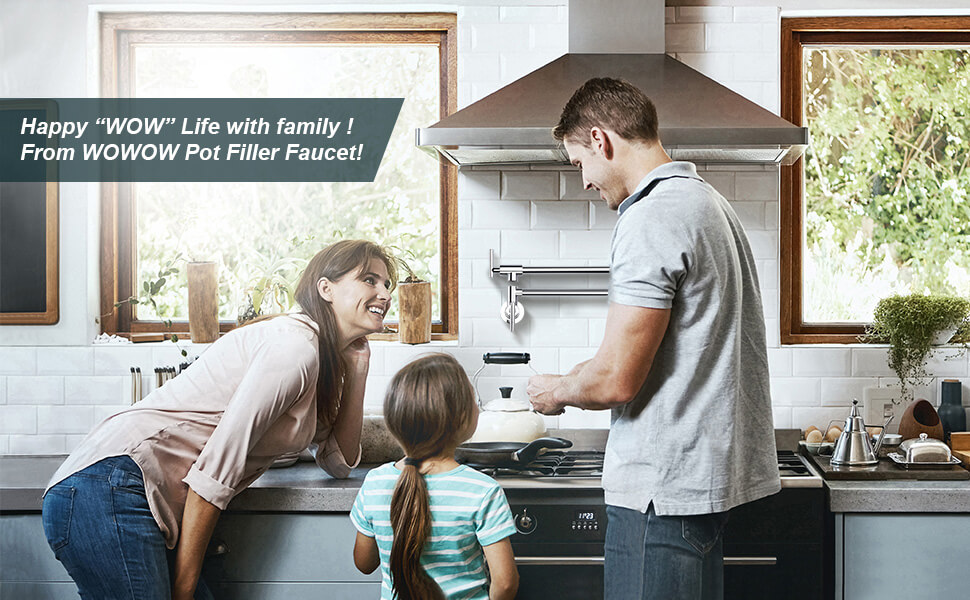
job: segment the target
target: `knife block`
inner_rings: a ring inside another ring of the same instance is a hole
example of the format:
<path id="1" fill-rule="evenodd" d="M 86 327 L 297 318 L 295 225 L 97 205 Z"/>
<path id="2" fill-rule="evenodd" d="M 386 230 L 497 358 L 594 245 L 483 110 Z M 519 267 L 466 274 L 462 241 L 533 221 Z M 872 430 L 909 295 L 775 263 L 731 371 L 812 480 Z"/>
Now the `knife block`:
<path id="1" fill-rule="evenodd" d="M 903 440 L 917 438 L 922 433 L 926 433 L 928 437 L 942 441 L 944 436 L 942 423 L 937 412 L 930 402 L 922 398 L 910 404 L 905 410 L 899 422 L 899 432 Z"/>

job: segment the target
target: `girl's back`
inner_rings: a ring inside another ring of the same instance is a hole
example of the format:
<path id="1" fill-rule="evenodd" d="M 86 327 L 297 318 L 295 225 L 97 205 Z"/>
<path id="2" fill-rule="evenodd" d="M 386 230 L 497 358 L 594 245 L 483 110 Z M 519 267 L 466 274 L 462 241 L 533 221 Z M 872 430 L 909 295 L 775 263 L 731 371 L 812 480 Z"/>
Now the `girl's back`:
<path id="1" fill-rule="evenodd" d="M 432 520 L 431 533 L 421 557 L 421 563 L 428 574 L 441 588 L 447 598 L 489 599 L 488 584 L 482 547 L 495 543 L 515 533 L 512 516 L 504 494 L 495 480 L 463 464 L 449 471 L 423 476 L 427 486 Z M 401 472 L 392 462 L 368 472 L 351 512 L 351 517 L 358 531 L 375 539 L 380 553 L 382 578 L 382 599 L 392 600 L 391 576 L 388 566 L 393 540 L 390 512 L 391 498 Z"/>

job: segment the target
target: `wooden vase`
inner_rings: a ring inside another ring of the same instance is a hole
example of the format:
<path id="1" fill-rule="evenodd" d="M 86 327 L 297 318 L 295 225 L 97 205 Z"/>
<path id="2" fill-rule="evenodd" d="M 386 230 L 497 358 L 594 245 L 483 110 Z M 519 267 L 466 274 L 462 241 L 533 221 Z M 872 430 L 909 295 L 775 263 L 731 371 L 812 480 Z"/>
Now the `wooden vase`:
<path id="1" fill-rule="evenodd" d="M 902 436 L 902 440 L 918 438 L 921 433 L 926 433 L 928 437 L 943 441 L 944 434 L 942 423 L 937 412 L 931 403 L 924 399 L 920 399 L 910 404 L 904 411 L 899 423 L 898 433 Z"/>
<path id="2" fill-rule="evenodd" d="M 416 282 L 398 284 L 399 308 L 399 338 L 402 343 L 412 344 L 429 343 L 431 338 L 432 304 L 432 292 L 430 282 Z"/>
<path id="3" fill-rule="evenodd" d="M 218 302 L 218 287 L 217 264 L 213 262 L 190 262 L 187 267 L 188 293 L 189 330 L 191 341 L 195 343 L 210 343 L 215 341 L 219 335 Z"/>

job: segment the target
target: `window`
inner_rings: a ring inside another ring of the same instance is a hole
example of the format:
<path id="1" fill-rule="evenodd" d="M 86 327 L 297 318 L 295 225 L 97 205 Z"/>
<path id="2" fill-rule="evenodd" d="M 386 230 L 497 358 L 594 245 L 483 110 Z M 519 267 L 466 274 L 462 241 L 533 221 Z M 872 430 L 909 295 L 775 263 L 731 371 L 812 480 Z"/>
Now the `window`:
<path id="1" fill-rule="evenodd" d="M 402 97 L 406 98 L 374 183 L 156 183 L 102 184 L 102 328 L 109 333 L 133 334 L 186 332 L 185 261 L 214 260 L 219 264 L 221 329 L 228 330 L 253 303 L 265 314 L 287 309 L 291 300 L 282 290 L 294 284 L 306 261 L 322 247 L 339 238 L 362 237 L 397 248 L 417 273 L 429 280 L 437 291 L 434 309 L 434 337 L 445 340 L 457 336 L 457 232 L 455 168 L 439 163 L 414 146 L 414 129 L 435 122 L 455 109 L 456 16 L 447 14 L 275 14 L 105 13 L 102 17 L 102 97 Z M 180 271 L 154 295 L 158 310 L 147 304 L 114 304 L 134 295 L 171 265 Z"/>
<path id="2" fill-rule="evenodd" d="M 782 20 L 782 116 L 809 129 L 811 141 L 803 158 L 781 172 L 781 343 L 853 343 L 862 332 L 880 298 L 895 294 L 924 293 L 967 295 L 970 285 L 970 18 L 941 17 L 903 18 L 803 18 Z"/>

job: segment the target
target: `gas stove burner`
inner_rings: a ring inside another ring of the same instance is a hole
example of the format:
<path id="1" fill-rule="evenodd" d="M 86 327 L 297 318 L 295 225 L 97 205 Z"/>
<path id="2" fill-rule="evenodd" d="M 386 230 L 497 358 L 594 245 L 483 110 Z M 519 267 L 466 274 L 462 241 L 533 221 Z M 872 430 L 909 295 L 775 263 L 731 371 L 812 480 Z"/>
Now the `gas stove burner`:
<path id="1" fill-rule="evenodd" d="M 592 450 L 588 451 L 574 450 L 550 450 L 543 453 L 530 463 L 519 466 L 493 467 L 495 466 L 467 464 L 472 467 L 492 477 L 556 477 L 587 478 L 600 477 L 602 473 L 604 452 Z"/>
<path id="2" fill-rule="evenodd" d="M 779 475 L 783 477 L 812 477 L 812 474 L 796 453 L 792 451 L 778 450 L 777 452 Z"/>

